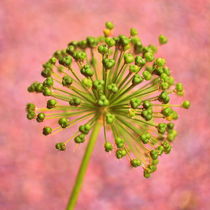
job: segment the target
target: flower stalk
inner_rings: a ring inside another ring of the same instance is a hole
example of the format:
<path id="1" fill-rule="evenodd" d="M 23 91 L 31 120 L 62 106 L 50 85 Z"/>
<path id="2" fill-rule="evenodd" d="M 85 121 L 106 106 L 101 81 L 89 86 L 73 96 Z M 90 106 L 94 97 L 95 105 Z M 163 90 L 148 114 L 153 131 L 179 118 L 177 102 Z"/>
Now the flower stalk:
<path id="1" fill-rule="evenodd" d="M 102 126 L 99 118 L 98 120 L 96 121 L 87 146 L 81 163 L 77 176 L 75 182 L 74 186 L 69 199 L 66 210 L 74 210 L 75 205 L 77 201 L 79 194 L 79 193 L 81 189 L 85 174 L 87 170 L 88 164 L 90 160 L 93 150 L 99 134 L 101 126 Z"/>

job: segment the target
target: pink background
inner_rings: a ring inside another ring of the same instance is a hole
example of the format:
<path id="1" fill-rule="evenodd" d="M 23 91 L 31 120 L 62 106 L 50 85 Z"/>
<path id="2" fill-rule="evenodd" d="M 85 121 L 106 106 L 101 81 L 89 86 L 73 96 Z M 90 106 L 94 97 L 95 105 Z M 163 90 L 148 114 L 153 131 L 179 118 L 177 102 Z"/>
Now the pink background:
<path id="1" fill-rule="evenodd" d="M 142 170 L 133 170 L 129 169 L 126 161 L 117 161 L 112 155 L 108 155 L 103 152 L 103 139 L 99 139 L 92 158 L 76 210 L 177 210 L 185 209 L 206 210 L 210 208 L 210 125 L 209 121 L 210 105 L 210 0 L 148 0 L 144 1 L 130 0 L 89 0 L 58 0 L 54 1 L 46 0 L 0 0 L 0 118 L 0 210 L 64 210 L 84 149 L 85 144 L 76 150 L 74 144 L 65 152 L 55 151 L 54 146 L 55 142 L 65 140 L 67 133 L 50 138 L 41 136 L 42 126 L 34 122 L 30 122 L 25 119 L 25 104 L 29 101 L 35 102 L 43 99 L 26 93 L 27 86 L 35 80 L 40 80 L 41 64 L 47 60 L 55 50 L 65 47 L 69 41 L 82 39 L 89 35 L 99 35 L 104 27 L 104 22 L 111 19 L 116 25 L 115 33 L 128 33 L 130 27 L 137 27 L 144 43 L 157 43 L 157 36 L 161 33 L 167 35 L 170 41 L 168 45 L 162 47 L 160 55 L 166 57 L 175 77 L 186 85 L 186 99 L 191 99 L 192 105 L 191 110 L 180 112 L 181 116 L 177 123 L 179 134 L 171 154 L 162 158 L 158 170 L 151 179 L 143 179 Z"/>

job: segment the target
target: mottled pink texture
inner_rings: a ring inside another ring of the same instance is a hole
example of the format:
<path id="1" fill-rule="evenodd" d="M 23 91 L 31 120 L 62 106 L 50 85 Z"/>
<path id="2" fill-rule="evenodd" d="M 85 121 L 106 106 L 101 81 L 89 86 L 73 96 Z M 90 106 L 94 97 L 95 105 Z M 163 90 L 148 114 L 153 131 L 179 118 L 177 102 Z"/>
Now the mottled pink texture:
<path id="1" fill-rule="evenodd" d="M 179 134 L 171 154 L 162 158 L 157 172 L 149 179 L 143 179 L 141 170 L 135 170 L 129 169 L 127 162 L 114 160 L 113 155 L 104 154 L 103 149 L 103 139 L 99 139 L 94 152 L 76 210 L 177 210 L 185 209 L 208 210 L 210 205 L 210 125 L 209 121 L 210 103 L 210 0 L 149 0 L 145 1 L 131 0 L 93 0 L 89 1 L 81 0 L 0 0 L 0 7 L 0 114 L 1 118 L 0 127 L 1 164 L 0 169 L 0 210 L 64 210 L 84 150 L 85 144 L 76 150 L 73 145 L 65 152 L 54 151 L 54 143 L 67 138 L 63 135 L 46 138 L 41 135 L 41 126 L 34 122 L 30 122 L 25 119 L 25 104 L 29 101 L 42 101 L 42 97 L 38 97 L 27 93 L 26 88 L 32 81 L 41 79 L 40 72 L 42 63 L 47 60 L 56 49 L 64 48 L 69 41 L 81 39 L 88 35 L 100 35 L 105 21 L 110 20 L 114 22 L 116 26 L 115 33 L 128 33 L 130 26 L 138 29 L 144 43 L 157 43 L 157 38 L 160 33 L 165 34 L 170 40 L 168 45 L 162 47 L 159 54 L 167 58 L 169 66 L 177 79 L 186 85 L 186 97 L 192 101 L 192 108 L 188 111 L 181 111 L 181 115 L 178 125 Z"/>

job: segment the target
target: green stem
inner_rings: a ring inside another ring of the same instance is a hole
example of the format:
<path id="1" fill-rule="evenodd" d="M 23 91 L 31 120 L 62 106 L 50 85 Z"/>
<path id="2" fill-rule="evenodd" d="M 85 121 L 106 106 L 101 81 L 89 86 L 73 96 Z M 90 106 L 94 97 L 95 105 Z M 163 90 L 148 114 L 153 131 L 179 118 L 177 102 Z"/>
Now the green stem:
<path id="1" fill-rule="evenodd" d="M 94 70 L 95 74 L 96 80 L 98 80 L 98 78 L 96 66 L 94 62 L 96 61 L 94 61 L 95 59 L 94 54 L 94 50 L 95 49 L 91 48 L 90 47 L 91 57 L 92 64 L 91 64 Z"/>
<path id="2" fill-rule="evenodd" d="M 92 153 L 98 136 L 100 131 L 101 125 L 101 124 L 98 119 L 95 124 L 89 140 L 89 142 L 86 148 L 86 150 L 77 175 L 73 190 L 72 189 L 71 195 L 68 202 L 66 210 L 74 210 L 75 205 L 77 201 L 82 184 L 87 168 L 90 158 Z"/>

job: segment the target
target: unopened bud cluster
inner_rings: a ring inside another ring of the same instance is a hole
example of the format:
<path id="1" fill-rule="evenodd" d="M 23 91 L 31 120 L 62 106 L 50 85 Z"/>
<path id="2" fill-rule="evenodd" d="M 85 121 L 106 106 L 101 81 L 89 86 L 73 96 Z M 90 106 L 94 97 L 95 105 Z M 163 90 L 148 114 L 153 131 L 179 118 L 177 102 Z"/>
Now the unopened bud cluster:
<path id="1" fill-rule="evenodd" d="M 153 45 L 144 45 L 141 40 L 136 29 L 131 28 L 129 36 L 123 35 L 113 36 L 114 23 L 108 22 L 105 24 L 104 35 L 99 37 L 88 37 L 83 40 L 70 42 L 66 48 L 55 52 L 43 66 L 41 73 L 45 80 L 41 82 L 34 82 L 27 88 L 30 93 L 43 94 L 48 99 L 45 103 L 45 107 L 40 108 L 31 103 L 26 105 L 27 117 L 30 120 L 35 119 L 39 123 L 46 123 L 50 120 L 54 120 L 58 125 L 53 128 L 46 124 L 43 128 L 43 135 L 57 134 L 64 129 L 68 129 L 76 124 L 78 128 L 76 132 L 64 141 L 60 142 L 55 145 L 56 149 L 61 151 L 66 150 L 68 143 L 73 139 L 76 144 L 80 144 L 86 141 L 97 119 L 100 117 L 104 132 L 104 148 L 106 152 L 113 152 L 117 159 L 127 157 L 131 166 L 135 168 L 140 166 L 144 169 L 143 174 L 147 178 L 157 169 L 158 159 L 161 155 L 170 153 L 172 147 L 172 143 L 177 135 L 174 122 L 179 117 L 176 108 L 181 107 L 187 109 L 190 107 L 190 101 L 184 101 L 181 105 L 170 104 L 171 95 L 184 96 L 184 88 L 182 83 L 176 82 L 164 58 L 156 57 L 158 48 Z M 165 36 L 159 35 L 159 45 L 167 44 L 168 40 Z M 107 139 L 107 132 L 112 132 L 112 139 Z"/>

